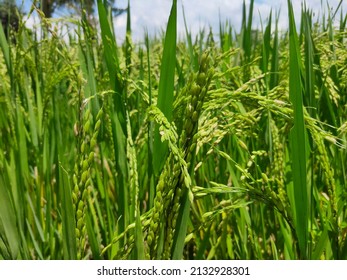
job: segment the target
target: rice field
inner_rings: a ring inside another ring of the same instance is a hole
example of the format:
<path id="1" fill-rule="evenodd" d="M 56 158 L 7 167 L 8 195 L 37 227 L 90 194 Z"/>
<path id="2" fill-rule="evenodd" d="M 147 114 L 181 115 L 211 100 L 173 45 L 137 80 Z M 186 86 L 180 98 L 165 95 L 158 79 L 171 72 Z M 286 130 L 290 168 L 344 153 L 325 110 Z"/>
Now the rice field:
<path id="1" fill-rule="evenodd" d="M 117 43 L 109 9 L 99 0 L 97 6 L 99 21 L 97 29 L 91 25 L 84 14 L 67 41 L 51 21 L 41 14 L 41 36 L 34 30 L 27 30 L 22 19 L 17 32 L 7 39 L 0 24 L 0 259 L 244 259 L 324 259 L 328 260 L 347 259 L 347 152 L 347 51 L 346 14 L 339 11 L 328 13 L 318 22 L 313 22 L 313 12 L 303 6 L 300 24 L 295 23 L 291 1 L 288 0 L 288 31 L 278 30 L 278 13 L 268 14 L 268 23 L 258 30 L 252 26 L 254 0 L 247 6 L 243 4 L 242 31 L 236 31 L 229 24 L 221 22 L 218 37 L 205 30 L 193 37 L 187 25 L 184 40 L 177 37 L 177 1 L 173 0 L 165 33 L 152 38 L 146 35 L 142 43 L 134 43 L 131 37 L 130 6 L 128 7 L 127 38 L 122 44 Z"/>

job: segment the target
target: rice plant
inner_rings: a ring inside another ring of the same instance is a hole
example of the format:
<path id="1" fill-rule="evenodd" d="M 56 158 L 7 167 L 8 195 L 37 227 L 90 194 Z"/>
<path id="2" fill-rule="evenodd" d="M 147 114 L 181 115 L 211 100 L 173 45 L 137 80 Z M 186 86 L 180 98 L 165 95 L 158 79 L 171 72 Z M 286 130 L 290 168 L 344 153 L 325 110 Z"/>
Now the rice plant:
<path id="1" fill-rule="evenodd" d="M 25 22 L 20 18 L 18 29 L 5 36 L 4 27 L 0 28 L 0 259 L 302 259 L 347 259 L 347 176 L 346 172 L 347 108 L 347 71 L 346 26 L 347 16 L 338 10 L 317 22 L 313 22 L 312 11 L 303 5 L 299 27 L 295 22 L 291 1 L 288 0 L 288 31 L 279 30 L 277 13 L 270 12 L 267 25 L 256 31 L 252 24 L 254 0 L 248 8 L 244 3 L 241 32 L 237 32 L 227 23 L 220 22 L 219 38 L 202 30 L 195 39 L 186 24 L 186 39 L 177 39 L 177 1 L 173 0 L 166 29 L 161 38 L 144 36 L 143 43 L 134 43 L 131 37 L 130 4 L 128 4 L 126 39 L 121 45 L 117 42 L 112 23 L 111 10 L 100 0 L 96 2 L 100 22 L 97 33 L 83 12 L 81 21 L 73 21 L 76 27 L 67 40 L 53 24 L 53 20 L 42 17 L 41 36 L 37 37 L 38 31 L 25 29 Z M 339 27 L 332 23 L 340 12 Z"/>

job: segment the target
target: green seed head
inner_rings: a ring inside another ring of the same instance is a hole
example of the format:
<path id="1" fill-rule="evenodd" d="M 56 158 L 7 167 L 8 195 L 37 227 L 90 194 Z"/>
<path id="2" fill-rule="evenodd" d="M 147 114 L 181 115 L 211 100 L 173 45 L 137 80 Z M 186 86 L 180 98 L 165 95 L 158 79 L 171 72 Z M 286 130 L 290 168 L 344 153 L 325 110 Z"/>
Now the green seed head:
<path id="1" fill-rule="evenodd" d="M 85 120 L 89 120 L 91 111 L 90 112 L 90 108 L 87 108 L 84 114 L 84 118 Z"/>
<path id="2" fill-rule="evenodd" d="M 95 136 L 97 135 L 93 135 L 93 136 L 90 142 L 90 148 L 92 151 L 95 147 L 97 142 L 97 140 Z"/>
<path id="3" fill-rule="evenodd" d="M 193 129 L 193 123 L 191 121 L 187 121 L 185 125 L 186 134 L 189 135 L 190 135 Z"/>
<path id="4" fill-rule="evenodd" d="M 77 227 L 78 229 L 82 229 L 83 225 L 84 221 L 83 223 L 83 218 L 79 218 L 77 222 Z"/>
<path id="5" fill-rule="evenodd" d="M 88 177 L 89 172 L 87 171 L 89 170 L 87 170 L 83 172 L 81 178 L 81 183 L 84 184 L 85 184 L 86 181 Z"/>
<path id="6" fill-rule="evenodd" d="M 94 160 L 94 152 L 92 152 L 94 151 L 90 152 L 88 159 L 89 164 L 91 164 Z"/>
<path id="7" fill-rule="evenodd" d="M 87 133 L 89 132 L 91 123 L 89 119 L 88 119 L 83 128 L 86 134 Z"/>
<path id="8" fill-rule="evenodd" d="M 84 205 L 83 201 L 79 201 L 78 206 L 78 210 L 83 211 L 84 207 Z"/>
<path id="9" fill-rule="evenodd" d="M 103 114 L 103 108 L 101 108 L 98 113 L 96 117 L 97 120 L 100 120 Z"/>
<path id="10" fill-rule="evenodd" d="M 150 247 L 151 245 L 153 240 L 150 234 L 149 236 L 148 234 L 147 238 L 147 242 Z"/>
<path id="11" fill-rule="evenodd" d="M 87 170 L 89 165 L 88 161 L 86 158 L 83 162 L 82 166 L 83 170 Z"/>
<path id="12" fill-rule="evenodd" d="M 74 191 L 72 194 L 72 199 L 75 204 L 77 201 L 77 196 Z"/>
<path id="13" fill-rule="evenodd" d="M 88 190 L 86 189 L 85 188 L 82 194 L 82 199 L 84 202 L 87 198 L 88 194 Z M 89 186 L 88 184 L 87 186 Z"/>
<path id="14" fill-rule="evenodd" d="M 203 87 L 206 83 L 206 74 L 204 72 L 200 72 L 202 73 L 199 73 L 197 80 L 198 85 L 201 87 Z"/>
<path id="15" fill-rule="evenodd" d="M 192 116 L 192 120 L 193 122 L 197 122 L 199 115 L 197 111 L 194 111 L 193 115 Z"/>
<path id="16" fill-rule="evenodd" d="M 101 125 L 101 121 L 99 118 L 95 125 L 95 130 L 98 131 Z"/>
<path id="17" fill-rule="evenodd" d="M 194 109 L 195 108 L 198 102 L 198 97 L 197 96 L 193 96 L 191 101 L 191 105 Z"/>
<path id="18" fill-rule="evenodd" d="M 79 219 L 83 216 L 83 212 L 81 210 L 77 210 L 76 216 L 78 220 Z"/>
<path id="19" fill-rule="evenodd" d="M 81 145 L 81 150 L 80 148 L 82 155 L 84 153 L 86 144 L 85 144 L 84 140 Z"/>
<path id="20" fill-rule="evenodd" d="M 198 96 L 200 92 L 200 86 L 195 83 L 193 83 L 193 84 L 190 91 L 192 96 Z"/>

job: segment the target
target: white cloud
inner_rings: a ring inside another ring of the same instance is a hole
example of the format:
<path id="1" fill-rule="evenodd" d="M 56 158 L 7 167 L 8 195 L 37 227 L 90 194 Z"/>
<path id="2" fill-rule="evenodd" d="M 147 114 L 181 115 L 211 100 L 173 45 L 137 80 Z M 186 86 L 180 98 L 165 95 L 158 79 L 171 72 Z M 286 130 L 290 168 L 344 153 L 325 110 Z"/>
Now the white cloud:
<path id="1" fill-rule="evenodd" d="M 184 35 L 184 25 L 182 11 L 182 3 L 183 3 L 188 26 L 194 35 L 202 28 L 212 26 L 214 34 L 217 34 L 219 29 L 219 15 L 224 23 L 227 19 L 237 31 L 240 30 L 240 26 L 242 17 L 242 0 L 178 0 L 178 32 Z M 143 32 L 146 27 L 151 35 L 152 35 L 164 28 L 165 30 L 166 23 L 169 16 L 172 0 L 130 0 L 131 8 L 132 29 L 134 41 L 143 41 Z M 254 27 L 260 28 L 260 15 L 264 22 L 268 17 L 272 7 L 273 12 L 273 16 L 275 11 L 280 11 L 279 27 L 283 29 L 287 28 L 288 24 L 287 7 L 287 0 L 279 0 L 275 1 L 267 0 L 255 0 L 253 19 Z M 118 39 L 124 38 L 126 22 L 126 16 L 125 14 L 114 20 Z M 314 11 L 316 17 L 322 15 L 321 0 L 306 0 L 307 6 Z M 302 0 L 292 0 L 295 15 L 298 25 L 300 17 Z M 323 1 L 323 7 L 326 11 L 327 1 L 331 7 L 336 8 L 341 0 L 333 0 Z M 118 7 L 126 7 L 127 0 L 116 1 Z M 343 1 L 342 7 L 344 11 L 347 11 L 347 1 Z M 246 0 L 247 10 L 251 0 Z"/>
<path id="2" fill-rule="evenodd" d="M 230 22 L 235 31 L 239 32 L 242 18 L 242 0 L 178 0 L 178 30 L 179 36 L 184 37 L 185 33 L 182 6 L 183 5 L 186 17 L 187 24 L 193 35 L 196 35 L 203 27 L 207 28 L 211 26 L 215 35 L 218 35 L 219 29 L 219 19 L 221 18 L 223 25 L 226 21 Z M 138 41 L 143 41 L 144 37 L 144 31 L 146 28 L 151 36 L 158 34 L 161 30 L 165 30 L 172 3 L 172 0 L 130 0 L 131 10 L 131 19 L 133 40 Z M 288 25 L 287 4 L 287 0 L 255 0 L 253 15 L 253 28 L 260 28 L 260 17 L 264 23 L 267 19 L 272 8 L 274 14 L 280 10 L 279 28 L 286 29 Z M 327 2 L 334 10 L 338 5 L 341 0 L 306 0 L 307 6 L 314 11 L 315 19 L 322 16 L 321 2 L 323 3 L 323 7 L 327 12 Z M 126 13 L 114 19 L 115 30 L 118 42 L 124 41 L 126 26 Z M 301 12 L 302 0 L 292 0 L 295 15 L 298 25 Z M 27 27 L 39 22 L 36 14 L 28 20 Z M 116 0 L 117 7 L 126 8 L 128 0 Z M 17 0 L 17 3 L 23 3 L 24 8 L 29 9 L 31 1 L 27 1 Z M 344 0 L 342 4 L 343 11 L 347 12 L 347 1 Z M 247 10 L 248 11 L 250 0 L 246 0 Z M 337 19 L 340 19 L 338 14 Z"/>

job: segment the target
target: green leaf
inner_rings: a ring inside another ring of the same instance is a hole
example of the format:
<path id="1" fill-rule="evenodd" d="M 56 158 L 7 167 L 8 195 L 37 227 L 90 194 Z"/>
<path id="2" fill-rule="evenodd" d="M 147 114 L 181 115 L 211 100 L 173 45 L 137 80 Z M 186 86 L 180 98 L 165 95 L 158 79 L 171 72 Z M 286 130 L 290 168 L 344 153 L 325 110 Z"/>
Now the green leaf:
<path id="1" fill-rule="evenodd" d="M 177 0 L 174 0 L 172 6 L 168 22 L 165 39 L 160 74 L 157 106 L 163 113 L 170 123 L 172 118 L 174 94 L 174 82 L 176 58 L 176 47 L 177 25 Z M 161 137 L 159 133 L 159 128 L 157 125 L 154 136 L 153 165 L 155 174 L 158 174 L 162 168 L 168 151 L 168 144 L 161 142 Z"/>
<path id="2" fill-rule="evenodd" d="M 145 258 L 144 237 L 143 239 L 142 224 L 140 218 L 140 212 L 139 207 L 136 212 L 137 212 L 136 216 L 135 225 L 135 255 L 136 259 L 140 260 L 144 260 Z"/>
<path id="3" fill-rule="evenodd" d="M 2 24 L 0 22 L 0 46 L 2 50 L 4 57 L 5 63 L 10 73 L 11 66 L 10 57 L 10 51 L 8 43 L 6 39 Z"/>
<path id="4" fill-rule="evenodd" d="M 290 0 L 288 0 L 289 22 L 289 44 L 290 58 L 289 65 L 290 69 L 289 84 L 289 90 L 290 100 L 292 104 L 294 113 L 294 125 L 290 133 L 291 153 L 292 168 L 294 189 L 294 200 L 296 229 L 300 253 L 301 258 L 306 259 L 308 255 L 307 249 L 308 243 L 308 211 L 309 207 L 308 192 L 306 168 L 306 140 L 303 104 L 303 88 L 301 82 L 301 58 L 292 5 Z"/>
<path id="5" fill-rule="evenodd" d="M 62 189 L 62 210 L 61 208 L 62 214 L 62 221 L 63 237 L 64 259 L 76 260 L 77 256 L 76 238 L 75 231 L 75 214 L 73 210 L 72 198 L 71 193 L 72 193 L 71 188 L 69 182 L 68 175 L 61 165 L 59 167 L 59 182 Z"/>
<path id="6" fill-rule="evenodd" d="M 111 89 L 115 91 L 114 98 L 114 105 L 116 112 L 116 114 L 123 131 L 123 134 L 126 135 L 126 125 L 125 104 L 123 96 L 123 86 L 121 77 L 121 73 L 117 53 L 117 44 L 114 36 L 111 30 L 111 27 L 108 20 L 106 9 L 101 0 L 98 0 L 98 8 L 102 39 L 104 50 L 104 55 L 108 70 L 109 74 Z"/>
<path id="7" fill-rule="evenodd" d="M 93 259 L 99 260 L 100 258 L 101 260 L 100 253 L 101 255 L 100 248 L 100 244 L 98 243 L 97 236 L 94 229 L 92 220 L 91 216 L 90 212 L 86 213 L 86 226 L 88 235 L 88 239 L 90 244 L 91 252 L 92 250 Z"/>
<path id="8" fill-rule="evenodd" d="M 319 260 L 329 244 L 329 240 L 328 231 L 326 227 L 325 227 L 323 231 L 320 236 L 315 249 L 313 253 L 312 258 L 314 260 Z"/>
<path id="9" fill-rule="evenodd" d="M 4 243 L 3 244 L 0 249 L 0 254 L 6 258 L 16 259 L 18 255 L 19 251 L 19 247 L 21 243 L 20 240 L 16 223 L 16 217 L 14 209 L 9 195 L 5 187 L 6 186 L 4 182 L 0 176 L 0 243 Z"/>
<path id="10" fill-rule="evenodd" d="M 173 245 L 172 259 L 175 260 L 179 260 L 183 258 L 183 253 L 187 231 L 188 224 L 190 211 L 190 207 L 189 192 L 187 188 L 185 188 L 184 191 L 183 195 L 180 202 L 181 207 L 180 208 L 177 220 L 174 238 L 172 247 Z"/>

